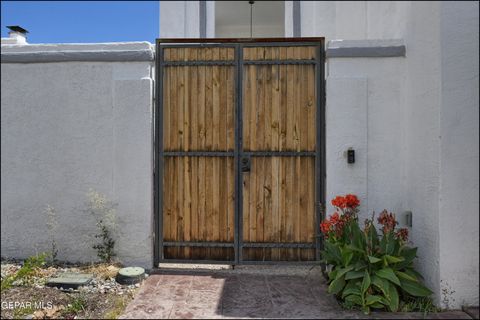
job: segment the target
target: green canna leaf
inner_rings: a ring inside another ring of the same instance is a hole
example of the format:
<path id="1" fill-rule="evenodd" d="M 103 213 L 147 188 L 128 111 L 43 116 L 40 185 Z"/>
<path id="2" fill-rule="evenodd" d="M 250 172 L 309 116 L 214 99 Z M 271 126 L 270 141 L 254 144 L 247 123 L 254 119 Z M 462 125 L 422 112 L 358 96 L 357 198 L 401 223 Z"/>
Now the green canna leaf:
<path id="1" fill-rule="evenodd" d="M 330 283 L 330 284 L 328 288 L 328 292 L 332 294 L 338 294 L 344 287 L 346 283 L 345 281 L 345 277 L 343 276 L 339 278 L 338 277 Z"/>
<path id="2" fill-rule="evenodd" d="M 382 278 L 390 281 L 395 284 L 400 286 L 401 285 L 399 280 L 397 276 L 395 275 L 394 271 L 390 268 L 385 268 L 378 270 L 374 273 L 378 276 Z"/>
<path id="3" fill-rule="evenodd" d="M 401 288 L 409 294 L 413 296 L 419 297 L 423 297 L 430 296 L 433 292 L 429 289 L 418 282 L 402 279 L 401 280 Z"/>
<path id="4" fill-rule="evenodd" d="M 364 275 L 361 287 L 362 294 L 364 294 L 370 286 L 371 282 L 371 280 L 369 274 L 367 270 L 365 270 L 364 273 Z"/>
<path id="5" fill-rule="evenodd" d="M 346 275 L 345 279 L 347 280 L 354 279 L 362 278 L 364 276 L 364 272 L 362 271 L 349 271 Z"/>

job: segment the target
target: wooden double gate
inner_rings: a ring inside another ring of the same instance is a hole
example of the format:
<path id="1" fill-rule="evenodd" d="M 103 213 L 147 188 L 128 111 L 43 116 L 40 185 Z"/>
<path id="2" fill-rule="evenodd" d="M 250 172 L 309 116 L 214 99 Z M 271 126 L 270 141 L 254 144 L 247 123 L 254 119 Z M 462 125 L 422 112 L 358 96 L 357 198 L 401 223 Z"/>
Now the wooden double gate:
<path id="1" fill-rule="evenodd" d="M 321 244 L 319 226 L 324 195 L 324 38 L 302 38 L 298 39 L 248 39 L 243 40 L 217 39 L 191 39 L 157 40 L 157 98 L 155 117 L 155 201 L 156 222 L 155 243 L 155 262 L 219 262 L 232 264 L 291 261 L 318 261 Z"/>

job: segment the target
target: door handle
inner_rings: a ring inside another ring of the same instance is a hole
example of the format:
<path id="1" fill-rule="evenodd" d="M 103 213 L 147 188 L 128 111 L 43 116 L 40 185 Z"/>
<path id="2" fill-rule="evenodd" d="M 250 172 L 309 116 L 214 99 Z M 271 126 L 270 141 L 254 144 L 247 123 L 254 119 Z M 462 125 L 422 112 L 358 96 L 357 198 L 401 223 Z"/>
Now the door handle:
<path id="1" fill-rule="evenodd" d="M 250 160 L 250 156 L 243 156 L 241 159 L 241 171 L 244 172 L 250 172 L 251 161 Z"/>

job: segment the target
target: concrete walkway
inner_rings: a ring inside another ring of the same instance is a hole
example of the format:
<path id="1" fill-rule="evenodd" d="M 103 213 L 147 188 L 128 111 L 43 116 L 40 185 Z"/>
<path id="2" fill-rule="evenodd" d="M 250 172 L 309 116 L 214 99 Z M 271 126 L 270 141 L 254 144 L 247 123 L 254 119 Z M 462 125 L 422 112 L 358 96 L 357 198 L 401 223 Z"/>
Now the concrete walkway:
<path id="1" fill-rule="evenodd" d="M 124 313 L 120 318 L 138 318 L 142 319 L 163 318 L 321 318 L 347 318 L 351 319 L 364 318 L 407 318 L 411 319 L 424 317 L 421 313 L 396 314 L 384 313 L 375 313 L 367 317 L 360 312 L 343 310 L 338 304 L 332 295 L 327 294 L 325 281 L 322 276 L 318 267 L 257 267 L 237 267 L 233 270 L 185 270 L 173 269 L 158 270 L 147 278 L 134 299 L 127 307 Z M 431 314 L 426 318 L 441 319 L 471 319 L 466 313 L 459 311 L 445 313 Z"/>

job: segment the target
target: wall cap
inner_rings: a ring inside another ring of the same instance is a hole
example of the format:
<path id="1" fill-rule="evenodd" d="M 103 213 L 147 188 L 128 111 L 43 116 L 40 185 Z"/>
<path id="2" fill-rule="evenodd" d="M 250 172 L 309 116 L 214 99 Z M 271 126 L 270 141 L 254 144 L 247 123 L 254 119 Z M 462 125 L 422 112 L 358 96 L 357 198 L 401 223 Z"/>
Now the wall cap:
<path id="1" fill-rule="evenodd" d="M 374 39 L 370 40 L 332 40 L 328 42 L 326 54 L 327 58 L 348 57 L 404 57 L 406 53 L 406 48 L 403 39 Z"/>
<path id="2" fill-rule="evenodd" d="M 54 62 L 83 61 L 154 61 L 154 45 L 148 42 L 119 42 L 117 43 L 90 43 L 80 44 L 76 43 L 68 44 L 39 44 L 17 45 L 2 44 L 1 49 L 1 63 L 31 63 Z"/>

